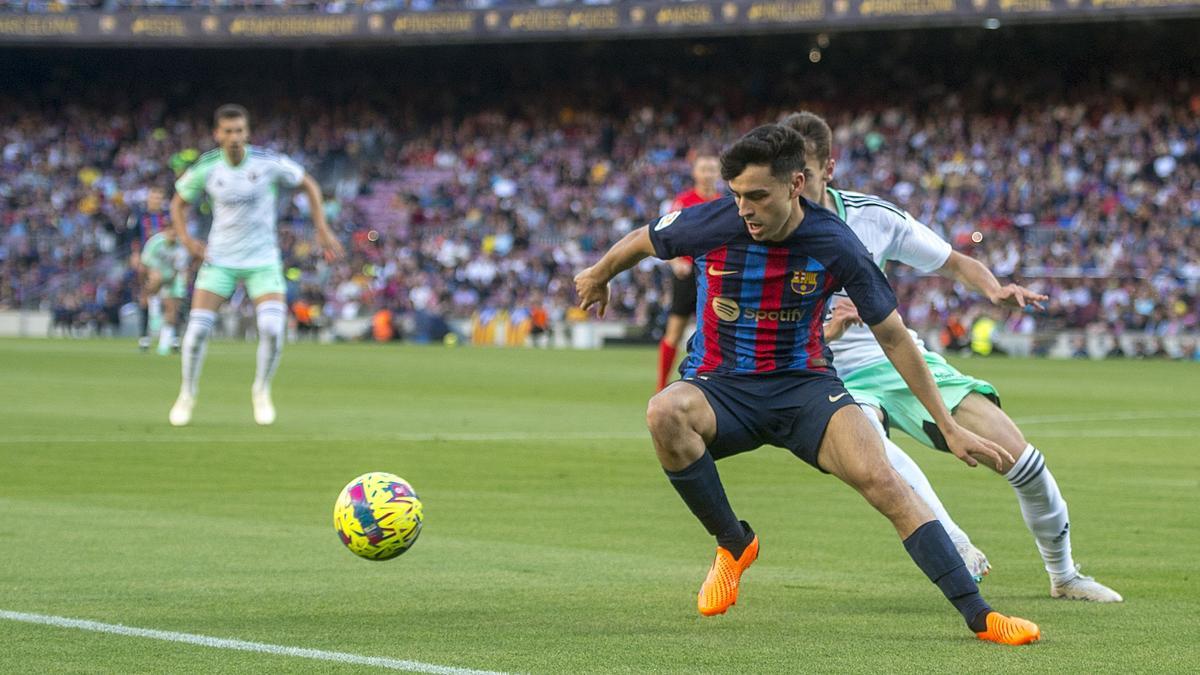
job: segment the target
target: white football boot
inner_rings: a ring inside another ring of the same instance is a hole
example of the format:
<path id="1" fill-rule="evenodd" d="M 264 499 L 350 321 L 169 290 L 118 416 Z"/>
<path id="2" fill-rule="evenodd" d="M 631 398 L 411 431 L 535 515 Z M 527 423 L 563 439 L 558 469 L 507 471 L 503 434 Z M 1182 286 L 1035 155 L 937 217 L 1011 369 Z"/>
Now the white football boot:
<path id="1" fill-rule="evenodd" d="M 1052 580 L 1050 595 L 1054 598 L 1099 602 L 1104 603 L 1116 603 L 1123 602 L 1123 598 L 1119 593 L 1096 581 L 1092 577 L 1080 574 L 1078 565 L 1076 565 L 1075 574 L 1067 579 L 1060 581 Z"/>
<path id="2" fill-rule="evenodd" d="M 276 412 L 271 397 L 269 388 L 257 389 L 259 388 L 252 388 L 252 401 L 255 421 L 258 425 L 266 426 L 273 424 L 276 417 Z"/>
<path id="3" fill-rule="evenodd" d="M 172 426 L 180 427 L 188 425 L 191 420 L 193 409 L 195 405 L 195 399 L 192 395 L 181 391 L 169 414 L 169 421 Z"/>

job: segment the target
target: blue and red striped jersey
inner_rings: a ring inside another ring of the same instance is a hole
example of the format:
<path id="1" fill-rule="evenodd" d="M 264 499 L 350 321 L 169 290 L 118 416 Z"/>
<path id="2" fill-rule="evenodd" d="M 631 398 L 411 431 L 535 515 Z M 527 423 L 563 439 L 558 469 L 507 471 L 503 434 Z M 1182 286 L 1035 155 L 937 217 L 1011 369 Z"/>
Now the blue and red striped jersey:
<path id="1" fill-rule="evenodd" d="M 832 372 L 832 355 L 824 341 L 822 325 L 831 294 L 844 288 L 868 326 L 881 322 L 898 306 L 887 280 L 854 232 L 832 212 L 804 199 L 805 217 L 795 231 L 781 242 L 756 242 L 750 235 L 733 199 L 729 197 L 665 215 L 648 231 L 658 257 L 665 259 L 692 255 L 697 283 L 697 328 L 688 345 L 688 355 L 679 368 L 684 378 L 706 373 L 763 374 L 784 371 Z"/>
<path id="2" fill-rule="evenodd" d="M 171 227 L 169 212 L 165 211 L 157 212 L 140 211 L 130 215 L 128 228 L 135 231 L 140 245 L 144 246 L 152 236 Z"/>

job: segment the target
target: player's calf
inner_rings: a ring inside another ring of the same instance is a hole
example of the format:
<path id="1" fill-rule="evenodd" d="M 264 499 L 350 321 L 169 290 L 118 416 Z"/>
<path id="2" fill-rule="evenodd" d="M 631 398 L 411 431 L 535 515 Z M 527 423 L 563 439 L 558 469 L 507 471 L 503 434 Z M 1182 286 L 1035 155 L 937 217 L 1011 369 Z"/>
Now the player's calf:
<path id="1" fill-rule="evenodd" d="M 871 430 L 869 422 L 857 407 L 842 409 L 831 418 L 819 458 L 821 466 L 859 491 L 868 502 L 890 520 L 902 538 L 906 550 L 918 566 L 958 611 L 972 631 L 982 639 L 1012 644 L 1024 644 L 1037 626 L 1023 621 L 1021 630 L 993 630 L 994 626 L 1009 627 L 1009 618 L 996 614 L 980 594 L 976 583 L 943 526 L 935 519 L 930 511 L 887 462 L 881 441 Z M 997 624 L 998 619 L 989 619 L 993 614 L 1006 620 Z"/>
<path id="2" fill-rule="evenodd" d="M 854 488 L 875 508 L 892 522 L 901 538 L 906 536 L 922 524 L 934 518 L 932 514 L 888 462 L 880 438 L 875 434 L 865 413 L 854 404 L 840 409 L 830 417 L 817 459 L 820 467 Z"/>

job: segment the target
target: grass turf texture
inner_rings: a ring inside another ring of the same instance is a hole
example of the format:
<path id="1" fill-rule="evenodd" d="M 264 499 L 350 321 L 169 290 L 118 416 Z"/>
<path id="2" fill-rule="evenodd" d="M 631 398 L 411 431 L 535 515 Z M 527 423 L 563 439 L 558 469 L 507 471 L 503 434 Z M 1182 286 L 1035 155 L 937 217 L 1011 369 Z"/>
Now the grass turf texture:
<path id="1" fill-rule="evenodd" d="M 771 447 L 719 464 L 735 509 L 762 534 L 762 555 L 745 579 L 740 602 L 726 616 L 704 619 L 695 611 L 695 594 L 711 560 L 713 545 L 670 487 L 655 460 L 642 422 L 656 355 L 647 349 L 580 352 L 290 344 L 274 389 L 280 419 L 272 429 L 254 426 L 249 399 L 254 345 L 215 343 L 210 350 L 193 427 L 172 429 L 165 418 L 178 386 L 178 359 L 139 354 L 127 342 L 0 341 L 0 609 L 470 668 L 526 672 L 1117 672 L 1186 670 L 1199 663 L 1196 576 L 1200 482 L 1200 365 L 1161 362 L 956 361 L 956 366 L 998 385 L 1007 409 L 1043 451 L 1069 501 L 1076 558 L 1088 572 L 1125 595 L 1124 605 L 1106 606 L 1050 600 L 1047 579 L 1010 489 L 1000 477 L 904 440 L 950 509 L 995 565 L 981 589 L 995 608 L 1040 622 L 1044 641 L 1028 648 L 1009 648 L 978 642 L 908 558 L 889 525 L 847 487 Z M 0 621 L 0 672 L 362 672 L 365 668 Z M 426 527 L 413 551 L 386 564 L 359 560 L 343 549 L 330 525 L 333 499 L 348 479 L 370 470 L 395 472 L 413 483 L 425 503 Z"/>

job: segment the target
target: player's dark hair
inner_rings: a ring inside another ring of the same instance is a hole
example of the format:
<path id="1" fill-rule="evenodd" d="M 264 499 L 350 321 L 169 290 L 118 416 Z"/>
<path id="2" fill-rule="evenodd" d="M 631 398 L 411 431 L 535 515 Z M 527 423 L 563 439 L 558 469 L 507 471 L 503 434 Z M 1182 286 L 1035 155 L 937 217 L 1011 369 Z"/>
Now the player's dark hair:
<path id="1" fill-rule="evenodd" d="M 771 173 L 774 177 L 784 181 L 791 181 L 793 173 L 803 171 L 806 162 L 804 138 L 794 130 L 780 124 L 768 124 L 756 128 L 747 133 L 726 150 L 720 157 L 722 178 L 726 181 L 730 181 L 743 173 L 748 165 L 760 165 L 769 166 Z"/>
<path id="2" fill-rule="evenodd" d="M 225 104 L 216 109 L 214 116 L 214 127 L 219 127 L 221 120 L 242 118 L 249 122 L 249 115 L 246 108 L 237 104 Z"/>
<path id="3" fill-rule="evenodd" d="M 831 156 L 832 140 L 832 133 L 831 129 L 825 120 L 817 114 L 807 111 L 792 113 L 783 118 L 780 123 L 796 131 L 805 138 L 808 152 L 823 163 L 827 162 Z"/>

